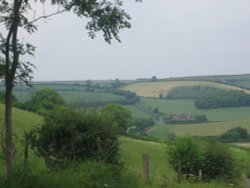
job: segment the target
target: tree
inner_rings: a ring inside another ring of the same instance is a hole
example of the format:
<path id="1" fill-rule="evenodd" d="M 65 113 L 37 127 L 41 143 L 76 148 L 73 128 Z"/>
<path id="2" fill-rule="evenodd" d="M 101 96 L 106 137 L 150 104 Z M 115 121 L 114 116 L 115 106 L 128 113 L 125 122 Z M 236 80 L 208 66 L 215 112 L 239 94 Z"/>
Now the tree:
<path id="1" fill-rule="evenodd" d="M 43 125 L 38 129 L 33 132 L 31 142 L 33 148 L 38 155 L 44 158 L 48 167 L 59 169 L 63 169 L 75 162 L 80 163 L 88 160 L 101 161 L 107 163 L 117 164 L 118 162 L 117 154 L 118 150 L 118 140 L 117 133 L 101 116 L 94 112 L 76 112 L 70 109 L 65 108 L 55 110 L 48 116 L 46 117 Z"/>
<path id="2" fill-rule="evenodd" d="M 65 103 L 63 99 L 55 90 L 49 89 L 40 89 L 42 90 L 38 90 L 31 100 L 24 103 L 21 107 L 22 109 L 35 112 L 41 115 L 45 115 L 50 111 L 55 109 L 56 107 L 65 105 Z"/>
<path id="3" fill-rule="evenodd" d="M 115 104 L 109 104 L 102 108 L 101 112 L 101 116 L 109 122 L 109 123 L 112 127 L 116 128 L 119 133 L 126 133 L 126 132 L 131 125 L 132 118 L 131 116 L 131 112 L 127 109 L 119 105 Z"/>
<path id="4" fill-rule="evenodd" d="M 32 78 L 31 74 L 32 72 L 32 64 L 29 62 L 25 62 L 21 61 L 21 56 L 26 55 L 34 55 L 35 47 L 29 43 L 24 43 L 20 40 L 18 35 L 20 28 L 23 29 L 29 33 L 34 33 L 37 29 L 37 21 L 65 12 L 73 12 L 79 17 L 85 17 L 90 19 L 85 28 L 89 31 L 88 33 L 91 38 L 95 38 L 95 34 L 100 31 L 103 32 L 103 36 L 106 42 L 110 43 L 112 39 L 120 40 L 118 33 L 120 29 L 128 28 L 131 26 L 129 22 L 130 16 L 121 8 L 123 3 L 121 0 L 114 1 L 100 0 L 90 0 L 86 1 L 72 0 L 52 0 L 50 1 L 52 5 L 56 5 L 60 8 L 57 12 L 47 15 L 43 15 L 32 20 L 27 16 L 35 12 L 34 7 L 30 3 L 36 3 L 38 2 L 45 3 L 47 0 L 37 0 L 33 1 L 25 0 L 13 0 L 9 1 L 5 0 L 0 0 L 0 21 L 1 27 L 6 29 L 0 31 L 0 59 L 3 59 L 3 65 L 0 72 L 4 77 L 6 90 L 5 105 L 5 142 L 4 153 L 6 164 L 6 172 L 7 178 L 10 176 L 12 167 L 12 153 L 14 147 L 12 137 L 12 92 L 13 88 L 18 81 L 21 81 L 29 84 Z M 2 70 L 2 69 L 4 69 L 4 74 Z"/>
<path id="5" fill-rule="evenodd" d="M 201 167 L 201 163 L 202 159 L 201 152 L 199 146 L 193 138 L 189 136 L 188 136 L 181 138 L 177 138 L 176 141 L 168 145 L 167 149 L 168 155 L 168 160 L 169 162 L 177 172 L 179 176 L 179 180 L 181 180 L 181 175 L 184 175 L 188 176 L 192 174 L 193 175 L 198 175 L 199 170 Z"/>

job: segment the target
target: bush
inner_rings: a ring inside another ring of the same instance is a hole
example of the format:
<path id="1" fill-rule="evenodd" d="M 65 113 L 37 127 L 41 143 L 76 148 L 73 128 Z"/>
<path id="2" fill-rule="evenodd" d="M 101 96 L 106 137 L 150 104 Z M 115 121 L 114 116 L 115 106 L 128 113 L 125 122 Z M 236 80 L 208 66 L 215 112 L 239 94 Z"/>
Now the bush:
<path id="1" fill-rule="evenodd" d="M 185 137 L 176 139 L 176 141 L 168 145 L 167 151 L 168 153 L 169 159 L 168 157 L 169 162 L 177 172 L 180 175 L 184 175 L 188 177 L 191 175 L 198 175 L 199 169 L 201 169 L 201 165 L 202 159 L 201 151 L 198 144 L 196 142 L 192 137 L 187 136 Z"/>
<path id="2" fill-rule="evenodd" d="M 44 158 L 46 163 L 49 167 L 63 169 L 75 162 L 83 162 L 87 160 L 103 161 L 109 163 L 118 163 L 118 147 L 117 132 L 104 120 L 96 113 L 89 113 L 77 112 L 67 109 L 55 110 L 51 115 L 46 118 L 44 123 L 41 128 L 33 132 L 32 147 L 38 155 Z"/>
<path id="3" fill-rule="evenodd" d="M 236 128 L 231 129 L 219 136 L 219 139 L 225 141 L 231 141 L 244 140 L 248 138 L 248 133 L 246 129 L 240 127 L 236 127 Z"/>
<path id="4" fill-rule="evenodd" d="M 233 180 L 235 177 L 235 169 L 236 171 L 235 161 L 228 147 L 224 144 L 223 144 L 216 142 L 210 142 L 207 146 L 205 150 L 203 162 L 203 173 L 206 180 L 211 180 L 217 178 L 224 178 L 227 180 Z"/>

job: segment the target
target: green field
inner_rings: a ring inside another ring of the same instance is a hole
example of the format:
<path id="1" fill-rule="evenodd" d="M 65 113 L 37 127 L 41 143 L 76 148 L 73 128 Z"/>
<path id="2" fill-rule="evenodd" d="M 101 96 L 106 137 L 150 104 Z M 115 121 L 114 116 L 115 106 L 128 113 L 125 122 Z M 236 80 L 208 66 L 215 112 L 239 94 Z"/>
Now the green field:
<path id="1" fill-rule="evenodd" d="M 124 90 L 128 90 L 136 93 L 138 96 L 147 97 L 159 98 L 159 95 L 162 94 L 165 96 L 170 90 L 176 87 L 189 86 L 206 86 L 213 87 L 221 89 L 240 90 L 242 90 L 246 92 L 246 93 L 250 93 L 250 91 L 245 89 L 240 88 L 238 87 L 225 84 L 217 83 L 213 82 L 199 81 L 159 81 L 157 82 L 141 82 L 127 85 L 127 86 L 122 89 Z"/>
<path id="2" fill-rule="evenodd" d="M 185 77 L 178 78 L 166 79 L 167 80 L 181 80 L 198 81 L 209 81 L 223 83 L 231 85 L 234 85 L 239 87 L 248 88 L 249 90 L 250 86 L 250 74 L 244 74 L 240 75 L 221 75 L 203 76 Z"/>
<path id="3" fill-rule="evenodd" d="M 159 111 L 168 114 L 204 114 L 208 117 L 208 121 L 223 121 L 242 120 L 250 120 L 250 107 L 225 108 L 213 109 L 204 110 L 196 108 L 193 103 L 193 100 L 186 100 L 181 99 L 177 100 L 154 99 L 147 98 L 141 98 L 140 104 L 146 107 L 157 108 L 155 107 L 159 108 Z"/>
<path id="4" fill-rule="evenodd" d="M 173 170 L 169 165 L 167 161 L 166 146 L 164 143 L 158 143 L 138 140 L 125 137 L 120 137 L 120 151 L 121 159 L 124 164 L 124 166 L 129 172 L 137 177 L 143 182 L 142 175 L 143 170 L 142 155 L 147 153 L 149 156 L 150 182 L 147 186 L 145 183 L 143 187 L 150 188 L 168 187 L 177 188 L 177 187 L 182 188 L 190 187 L 195 188 L 222 188 L 227 187 L 227 185 L 214 182 L 209 183 L 205 184 L 188 184 L 184 183 L 180 184 L 176 184 L 176 174 Z M 14 109 L 13 118 L 14 131 L 16 135 L 20 138 L 22 137 L 24 130 L 29 130 L 32 128 L 40 125 L 42 121 L 41 117 L 32 113 L 31 113 L 16 109 Z M 37 167 L 41 168 L 45 168 L 44 164 L 41 159 L 31 154 L 30 159 L 31 160 L 36 162 Z M 242 164 L 246 159 L 246 154 L 242 151 L 238 149 L 237 153 L 242 161 Z M 19 153 L 18 157 L 22 157 L 22 144 L 16 144 L 17 150 Z M 3 121 L 3 106 L 4 105 L 0 104 L 0 121 Z M 3 173 L 3 159 L 0 159 L 0 165 L 1 173 Z"/>
<path id="5" fill-rule="evenodd" d="M 78 91 L 58 91 L 58 92 L 63 98 L 67 104 L 70 104 L 74 102 L 87 101 L 113 101 L 121 99 L 123 99 L 126 97 L 111 94 L 107 93 L 98 92 L 94 92 Z"/>
<path id="6" fill-rule="evenodd" d="M 250 132 L 250 107 L 225 108 L 202 110 L 196 108 L 193 103 L 193 100 L 172 100 L 156 99 L 142 98 L 140 104 L 146 107 L 159 108 L 159 111 L 168 114 L 205 114 L 208 119 L 208 123 L 193 124 L 173 125 L 169 124 L 161 125 L 157 125 L 153 128 L 148 131 L 148 135 L 162 139 L 166 140 L 166 135 L 170 132 L 174 132 L 178 136 L 183 136 L 187 134 L 202 136 L 212 136 L 219 135 L 225 132 L 230 129 L 238 126 L 242 127 L 246 129 Z"/>
<path id="7" fill-rule="evenodd" d="M 151 129 L 148 133 L 150 135 L 165 140 L 167 135 L 169 132 L 173 132 L 176 136 L 184 136 L 188 134 L 188 135 L 197 136 L 217 136 L 231 129 L 239 126 L 240 127 L 244 128 L 250 132 L 250 120 L 241 120 L 237 121 L 218 122 L 212 123 L 195 124 L 175 125 L 165 125 L 157 126 Z"/>

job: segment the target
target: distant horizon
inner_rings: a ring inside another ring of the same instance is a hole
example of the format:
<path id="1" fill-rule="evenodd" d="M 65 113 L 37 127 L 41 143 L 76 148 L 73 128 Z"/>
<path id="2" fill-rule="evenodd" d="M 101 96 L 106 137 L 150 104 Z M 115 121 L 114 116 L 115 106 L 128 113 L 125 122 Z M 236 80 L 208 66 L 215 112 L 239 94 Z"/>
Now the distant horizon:
<path id="1" fill-rule="evenodd" d="M 151 78 L 156 75 L 153 75 L 151 77 L 147 77 L 129 78 L 118 78 L 96 79 L 90 79 L 92 78 L 86 79 L 81 79 L 63 80 L 33 80 L 30 82 L 62 82 L 67 81 L 71 82 L 78 81 L 84 81 L 88 80 L 97 81 L 103 81 L 114 80 L 118 79 L 122 81 L 122 80 L 126 81 L 131 80 L 136 80 L 151 79 Z M 165 79 L 175 79 L 184 78 L 201 77 L 209 77 L 216 76 L 214 77 L 225 76 L 237 76 L 250 75 L 250 71 L 249 73 L 233 74 L 215 74 L 197 75 L 188 75 L 184 76 L 168 77 L 158 77 L 156 76 L 156 78 L 160 80 Z"/>

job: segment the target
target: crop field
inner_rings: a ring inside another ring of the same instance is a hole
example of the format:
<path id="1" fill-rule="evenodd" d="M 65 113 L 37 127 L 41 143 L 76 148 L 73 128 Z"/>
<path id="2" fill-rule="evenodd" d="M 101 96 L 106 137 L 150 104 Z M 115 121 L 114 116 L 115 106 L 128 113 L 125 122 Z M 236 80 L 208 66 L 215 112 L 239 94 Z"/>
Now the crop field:
<path id="1" fill-rule="evenodd" d="M 140 104 L 148 108 L 148 107 L 155 108 L 159 108 L 159 111 L 168 114 L 204 114 L 208 117 L 208 121 L 223 121 L 242 120 L 246 120 L 244 119 L 250 120 L 250 107 L 225 108 L 214 109 L 210 109 L 206 110 L 196 108 L 193 103 L 193 100 L 180 99 L 174 100 L 159 99 L 141 98 Z"/>
<path id="2" fill-rule="evenodd" d="M 164 140 L 166 139 L 169 132 L 173 132 L 176 136 L 183 136 L 187 135 L 198 136 L 217 136 L 227 131 L 232 128 L 241 127 L 245 129 L 249 132 L 250 132 L 250 120 L 240 120 L 236 121 L 229 121 L 223 122 L 205 123 L 192 124 L 174 125 L 160 125 L 156 126 L 147 133 L 151 136 L 157 137 L 158 138 Z"/>
<path id="3" fill-rule="evenodd" d="M 147 118 L 151 117 L 150 114 L 147 113 L 139 109 L 134 105 L 123 105 L 123 107 L 124 107 L 131 111 L 133 117 L 138 118 Z"/>
<path id="4" fill-rule="evenodd" d="M 125 97 L 112 94 L 107 93 L 95 92 L 77 91 L 58 91 L 58 92 L 63 98 L 67 104 L 70 104 L 74 102 L 83 101 L 112 101 L 121 99 L 125 99 L 123 98 Z"/>
<path id="5" fill-rule="evenodd" d="M 159 96 L 160 94 L 167 95 L 168 92 L 172 89 L 176 87 L 189 86 L 206 86 L 218 88 L 223 89 L 238 90 L 242 90 L 246 92 L 246 93 L 250 93 L 250 91 L 245 89 L 244 89 L 234 86 L 223 84 L 213 82 L 199 81 L 159 81 L 157 82 L 144 82 L 132 84 L 130 84 L 124 87 L 123 90 L 128 90 L 136 93 L 138 96 L 147 97 L 159 98 Z"/>

